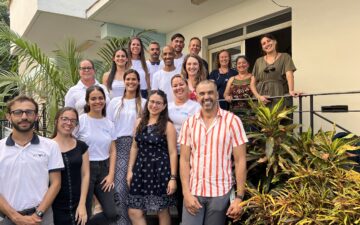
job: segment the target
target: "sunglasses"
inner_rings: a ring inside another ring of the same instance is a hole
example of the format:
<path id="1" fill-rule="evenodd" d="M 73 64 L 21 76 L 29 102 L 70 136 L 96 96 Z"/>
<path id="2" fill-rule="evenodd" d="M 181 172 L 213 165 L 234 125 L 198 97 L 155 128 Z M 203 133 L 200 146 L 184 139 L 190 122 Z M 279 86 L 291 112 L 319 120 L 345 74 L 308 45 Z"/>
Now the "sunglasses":
<path id="1" fill-rule="evenodd" d="M 268 65 L 270 66 L 267 66 L 264 70 L 265 73 L 274 72 L 275 71 L 275 67 L 272 65 Z"/>

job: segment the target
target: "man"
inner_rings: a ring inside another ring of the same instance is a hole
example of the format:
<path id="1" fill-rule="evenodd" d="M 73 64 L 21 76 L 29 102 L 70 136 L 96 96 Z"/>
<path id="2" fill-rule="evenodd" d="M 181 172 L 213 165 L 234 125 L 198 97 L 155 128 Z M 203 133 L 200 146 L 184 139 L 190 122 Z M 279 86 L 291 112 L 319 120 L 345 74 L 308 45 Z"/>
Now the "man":
<path id="1" fill-rule="evenodd" d="M 65 106 L 75 108 L 79 114 L 80 115 L 84 113 L 84 107 L 86 103 L 85 99 L 86 89 L 89 87 L 93 85 L 97 85 L 101 86 L 104 90 L 106 97 L 106 103 L 108 104 L 110 100 L 109 94 L 106 87 L 98 82 L 95 78 L 95 69 L 93 61 L 89 60 L 90 59 L 86 59 L 81 61 L 79 67 L 80 79 L 77 84 L 69 89 L 65 96 Z"/>
<path id="2" fill-rule="evenodd" d="M 6 117 L 11 123 L 13 128 L 10 137 L 0 140 L 0 225 L 11 225 L 15 224 L 20 225 L 40 225 L 38 224 L 48 225 L 53 224 L 53 215 L 50 207 L 53 201 L 60 189 L 61 181 L 61 175 L 60 171 L 64 166 L 60 150 L 57 144 L 52 140 L 39 136 L 33 132 L 34 125 L 38 118 L 38 105 L 33 99 L 26 96 L 19 96 L 8 103 Z"/>
<path id="3" fill-rule="evenodd" d="M 240 216 L 241 210 L 240 204 L 244 196 L 246 176 L 246 148 L 245 143 L 248 141 L 240 119 L 230 112 L 221 109 L 218 105 L 218 95 L 216 85 L 213 81 L 205 80 L 199 83 L 196 88 L 197 99 L 201 106 L 201 110 L 184 122 L 179 138 L 181 146 L 180 159 L 180 172 L 184 198 L 184 206 L 182 218 L 182 225 L 196 225 L 200 224 L 211 225 L 221 225 L 225 223 L 226 216 L 236 220 Z M 237 192 L 236 190 L 236 197 L 228 208 L 230 193 L 233 183 L 231 175 L 232 171 L 231 153 L 234 158 Z"/>
<path id="4" fill-rule="evenodd" d="M 181 70 L 181 67 L 183 63 L 185 55 L 182 52 L 185 45 L 185 38 L 182 34 L 178 33 L 175 33 L 171 38 L 171 45 L 174 49 L 175 53 L 174 64 L 177 69 Z"/>
<path id="5" fill-rule="evenodd" d="M 149 44 L 149 48 L 148 50 L 150 57 L 146 62 L 147 66 L 149 70 L 151 85 L 152 87 L 152 81 L 154 73 L 160 70 L 160 46 L 158 42 L 153 41 Z"/>
<path id="6" fill-rule="evenodd" d="M 201 50 L 201 40 L 197 37 L 192 37 L 190 40 L 188 48 L 190 54 L 200 55 L 199 54 L 199 53 Z M 207 72 L 207 74 L 209 74 L 209 70 L 208 63 L 206 60 L 202 59 L 204 66 Z"/>
<path id="7" fill-rule="evenodd" d="M 181 67 L 177 68 L 175 68 L 174 62 L 175 52 L 173 47 L 169 45 L 167 45 L 163 47 L 162 54 L 162 58 L 164 63 L 164 67 L 160 70 L 154 74 L 153 81 L 152 90 L 156 90 L 159 89 L 165 92 L 167 96 L 167 99 L 168 103 L 173 101 L 173 93 L 171 85 L 171 80 L 174 75 L 182 73 L 181 72 Z"/>

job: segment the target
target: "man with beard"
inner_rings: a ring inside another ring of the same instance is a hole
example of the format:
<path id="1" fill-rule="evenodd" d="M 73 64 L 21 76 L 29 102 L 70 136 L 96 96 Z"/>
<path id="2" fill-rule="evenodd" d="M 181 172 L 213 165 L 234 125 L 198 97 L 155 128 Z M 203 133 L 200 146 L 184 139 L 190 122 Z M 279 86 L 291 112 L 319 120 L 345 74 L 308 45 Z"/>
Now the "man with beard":
<path id="1" fill-rule="evenodd" d="M 241 212 L 240 204 L 244 196 L 246 176 L 246 147 L 245 143 L 248 141 L 240 119 L 232 113 L 221 109 L 218 104 L 218 94 L 216 85 L 213 81 L 205 80 L 199 83 L 196 88 L 197 99 L 201 106 L 201 110 L 197 113 L 186 120 L 183 125 L 179 136 L 180 150 L 180 172 L 183 191 L 184 201 L 182 220 L 182 225 L 196 225 L 200 224 L 211 225 L 223 225 L 227 216 L 233 219 L 238 219 Z M 236 196 L 228 208 L 231 189 L 233 185 L 232 174 L 232 166 L 231 155 L 234 159 L 236 183 Z"/>
<path id="2" fill-rule="evenodd" d="M 64 166 L 60 150 L 57 144 L 52 140 L 39 136 L 33 132 L 34 123 L 38 118 L 38 105 L 33 99 L 26 96 L 18 96 L 7 104 L 7 112 L 6 117 L 11 123 L 13 128 L 10 137 L 0 140 L 0 225 L 11 225 L 15 224 L 20 225 L 40 225 L 38 224 L 48 225 L 53 224 L 53 218 L 50 206 L 60 189 L 61 181 L 61 175 L 60 171 Z"/>
<path id="3" fill-rule="evenodd" d="M 175 67 L 174 62 L 175 52 L 173 47 L 169 45 L 167 45 L 163 47 L 162 54 L 162 58 L 164 63 L 164 67 L 160 70 L 155 73 L 153 79 L 152 91 L 153 90 L 157 90 L 159 89 L 165 92 L 167 96 L 167 99 L 168 103 L 172 102 L 173 100 L 173 93 L 171 85 L 171 80 L 174 75 L 182 73 L 181 72 L 181 67 L 177 68 Z"/>
<path id="4" fill-rule="evenodd" d="M 151 41 L 149 45 L 148 52 L 150 56 L 150 57 L 146 62 L 147 66 L 149 70 L 151 85 L 152 87 L 152 81 L 154 73 L 160 70 L 160 46 L 158 42 L 154 41 Z"/>

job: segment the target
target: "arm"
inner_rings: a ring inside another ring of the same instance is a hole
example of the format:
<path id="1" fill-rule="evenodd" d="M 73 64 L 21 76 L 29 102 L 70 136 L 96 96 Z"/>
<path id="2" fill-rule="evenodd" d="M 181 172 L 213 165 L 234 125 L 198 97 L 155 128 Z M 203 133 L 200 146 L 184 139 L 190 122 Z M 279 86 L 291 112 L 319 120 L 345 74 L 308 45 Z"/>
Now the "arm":
<path id="1" fill-rule="evenodd" d="M 110 147 L 109 154 L 110 152 L 109 163 L 109 172 L 107 176 L 105 177 L 101 183 L 102 185 L 103 183 L 102 189 L 104 192 L 108 192 L 112 190 L 114 187 L 115 170 L 116 158 L 116 148 L 115 141 L 112 141 Z"/>
<path id="2" fill-rule="evenodd" d="M 90 173 L 89 162 L 89 155 L 87 150 L 82 156 L 81 176 L 81 191 L 80 200 L 78 206 L 76 210 L 75 219 L 83 225 L 87 222 L 86 200 L 87 195 L 89 186 Z"/>
<path id="3" fill-rule="evenodd" d="M 251 77 L 250 88 L 253 94 L 258 100 L 263 102 L 265 104 L 269 102 L 271 102 L 265 97 L 267 96 L 263 96 L 259 94 L 256 88 L 256 80 L 255 76 L 252 75 Z"/>
<path id="4" fill-rule="evenodd" d="M 239 196 L 244 196 L 245 191 L 246 173 L 247 173 L 246 168 L 246 145 L 245 143 L 233 148 L 233 152 L 235 168 L 236 185 L 237 187 L 236 195 Z M 242 200 L 243 199 L 237 198 L 235 198 L 235 199 L 231 204 L 228 210 L 227 209 L 227 214 L 230 218 L 235 219 L 239 217 L 241 212 L 241 208 L 240 204 Z"/>
<path id="5" fill-rule="evenodd" d="M 103 74 L 102 80 L 102 84 L 107 87 L 107 84 L 109 76 L 109 72 L 107 72 Z"/>
<path id="6" fill-rule="evenodd" d="M 42 211 L 44 212 L 49 208 L 60 190 L 61 186 L 61 172 L 59 171 L 52 171 L 54 172 L 50 172 L 49 175 L 50 185 L 43 199 L 37 208 L 38 211 Z"/>
<path id="7" fill-rule="evenodd" d="M 190 191 L 189 181 L 190 179 L 190 159 L 191 147 L 183 144 L 181 144 L 180 151 L 180 174 L 182 187 L 183 191 L 184 201 L 184 205 L 188 212 L 192 215 L 196 215 L 201 207 L 201 205 L 197 198 L 192 195 Z"/>
<path id="8" fill-rule="evenodd" d="M 177 159 L 176 140 L 176 131 L 172 123 L 171 122 L 167 122 L 166 134 L 168 147 L 169 157 L 170 159 L 171 175 L 177 176 L 177 163 L 178 165 Z M 173 194 L 176 190 L 177 187 L 176 180 L 175 178 L 171 178 L 169 181 L 167 189 L 167 194 L 169 195 Z"/>
<path id="9" fill-rule="evenodd" d="M 234 79 L 234 77 L 232 77 L 228 80 L 225 91 L 224 92 L 224 97 L 227 102 L 231 103 L 232 99 L 232 96 L 230 94 L 230 88 L 232 83 Z"/>
<path id="10" fill-rule="evenodd" d="M 294 72 L 292 71 L 287 71 L 286 73 L 286 77 L 288 85 L 289 93 L 292 96 L 297 96 L 301 94 L 302 93 L 300 93 L 296 91 L 294 91 Z"/>

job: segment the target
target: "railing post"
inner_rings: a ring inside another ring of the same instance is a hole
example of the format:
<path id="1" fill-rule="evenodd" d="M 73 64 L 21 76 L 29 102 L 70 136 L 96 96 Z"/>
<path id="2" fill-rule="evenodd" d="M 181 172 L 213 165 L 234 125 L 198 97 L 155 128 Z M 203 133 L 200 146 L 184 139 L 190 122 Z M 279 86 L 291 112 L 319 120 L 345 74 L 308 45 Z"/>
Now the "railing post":
<path id="1" fill-rule="evenodd" d="M 314 111 L 313 107 L 314 109 L 313 95 L 310 95 L 310 121 L 311 133 L 313 137 L 314 131 Z"/>
<path id="2" fill-rule="evenodd" d="M 299 132 L 301 135 L 303 131 L 302 126 L 303 120 L 302 105 L 302 97 L 300 94 L 299 99 L 299 124 L 300 124 L 299 128 Z"/>

